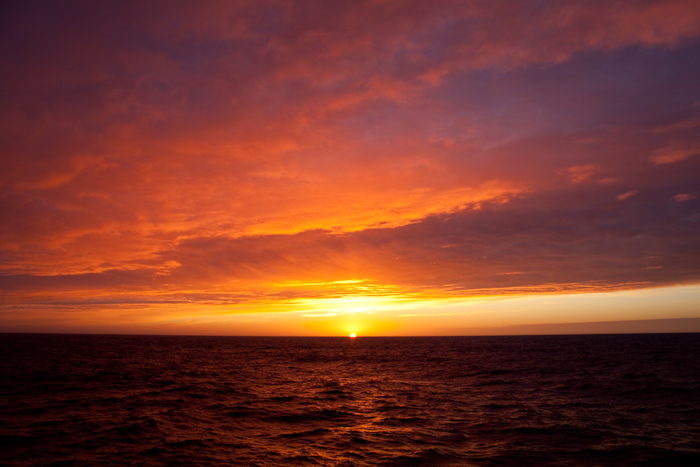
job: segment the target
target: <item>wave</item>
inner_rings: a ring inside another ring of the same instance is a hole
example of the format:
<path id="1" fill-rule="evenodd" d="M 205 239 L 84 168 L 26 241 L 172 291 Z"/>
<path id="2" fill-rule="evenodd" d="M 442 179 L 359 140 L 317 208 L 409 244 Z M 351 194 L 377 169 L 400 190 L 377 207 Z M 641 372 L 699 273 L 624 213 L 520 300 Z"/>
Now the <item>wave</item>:
<path id="1" fill-rule="evenodd" d="M 15 466 L 45 465 L 106 466 L 134 465 L 267 466 L 290 465 L 310 466 L 521 465 L 700 465 L 700 448 L 696 442 L 700 428 L 700 335 L 531 337 L 527 338 L 430 338 L 364 339 L 349 346 L 341 339 L 191 338 L 132 336 L 5 336 L 0 341 L 0 374 L 13 376 L 0 380 L 0 465 Z"/>

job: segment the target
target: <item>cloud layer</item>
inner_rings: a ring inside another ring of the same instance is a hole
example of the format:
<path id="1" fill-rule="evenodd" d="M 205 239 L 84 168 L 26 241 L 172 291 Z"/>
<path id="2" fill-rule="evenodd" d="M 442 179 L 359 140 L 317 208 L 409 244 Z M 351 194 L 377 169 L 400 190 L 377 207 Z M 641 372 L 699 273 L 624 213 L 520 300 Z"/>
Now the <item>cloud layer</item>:
<path id="1" fill-rule="evenodd" d="M 362 293 L 422 297 L 603 290 L 696 283 L 700 280 L 700 61 L 700 7 L 695 1 L 601 2 L 382 2 L 359 2 L 148 2 L 18 2 L 6 8 L 0 29 L 0 59 L 8 71 L 0 76 L 0 213 L 0 286 L 5 314 L 23 307 L 60 310 L 89 306 L 201 303 L 237 306 Z M 287 287 L 296 281 L 324 286 Z"/>

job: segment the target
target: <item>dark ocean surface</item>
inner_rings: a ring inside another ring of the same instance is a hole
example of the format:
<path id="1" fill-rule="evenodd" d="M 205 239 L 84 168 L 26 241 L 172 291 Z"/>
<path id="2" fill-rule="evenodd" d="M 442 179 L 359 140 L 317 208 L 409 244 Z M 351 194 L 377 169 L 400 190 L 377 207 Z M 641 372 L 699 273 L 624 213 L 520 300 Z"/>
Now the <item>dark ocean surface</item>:
<path id="1" fill-rule="evenodd" d="M 473 466 L 546 465 L 569 466 L 700 466 L 700 334 L 501 337 L 377 338 L 284 338 L 57 335 L 0 335 L 0 466 Z"/>

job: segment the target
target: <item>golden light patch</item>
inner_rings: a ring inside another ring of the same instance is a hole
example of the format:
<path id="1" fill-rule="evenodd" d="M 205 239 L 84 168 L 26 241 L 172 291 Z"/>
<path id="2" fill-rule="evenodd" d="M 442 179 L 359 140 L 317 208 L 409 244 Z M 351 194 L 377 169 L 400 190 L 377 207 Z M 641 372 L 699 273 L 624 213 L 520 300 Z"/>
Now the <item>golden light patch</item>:
<path id="1" fill-rule="evenodd" d="M 303 326 L 316 334 L 333 336 L 337 336 L 368 335 L 383 335 L 399 327 L 399 323 L 370 318 L 354 316 L 350 317 L 344 316 L 340 316 L 321 319 L 315 319 L 304 322 Z"/>

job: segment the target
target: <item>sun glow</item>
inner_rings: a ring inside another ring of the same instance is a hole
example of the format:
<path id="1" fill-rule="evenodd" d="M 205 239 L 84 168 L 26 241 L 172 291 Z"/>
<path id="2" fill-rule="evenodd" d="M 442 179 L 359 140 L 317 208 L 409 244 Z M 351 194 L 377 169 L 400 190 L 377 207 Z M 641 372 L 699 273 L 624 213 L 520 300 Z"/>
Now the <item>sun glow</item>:
<path id="1" fill-rule="evenodd" d="M 352 333 L 348 336 L 351 338 L 355 338 L 357 337 L 355 333 Z"/>

